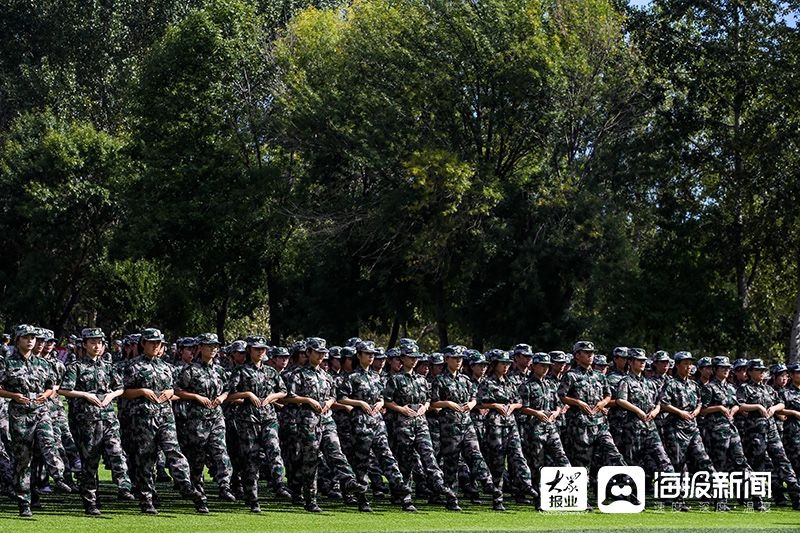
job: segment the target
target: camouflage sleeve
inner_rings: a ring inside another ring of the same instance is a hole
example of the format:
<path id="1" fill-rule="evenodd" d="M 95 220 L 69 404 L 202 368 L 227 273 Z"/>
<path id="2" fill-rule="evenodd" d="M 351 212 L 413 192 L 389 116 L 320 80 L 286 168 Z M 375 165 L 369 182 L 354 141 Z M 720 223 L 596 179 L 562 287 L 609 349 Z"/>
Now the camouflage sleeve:
<path id="1" fill-rule="evenodd" d="M 663 403 L 668 405 L 672 405 L 674 398 L 674 389 L 677 385 L 676 386 L 676 381 L 670 381 L 663 387 L 656 397 L 656 401 L 657 405 Z"/>
<path id="2" fill-rule="evenodd" d="M 602 388 L 602 398 L 605 398 L 611 396 L 614 392 L 611 388 L 606 376 L 601 374 Z"/>
<path id="3" fill-rule="evenodd" d="M 779 403 L 783 403 L 782 397 L 780 396 L 776 390 L 771 387 L 769 387 L 769 393 L 774 406 L 775 405 Z"/>
<path id="4" fill-rule="evenodd" d="M 566 396 L 570 396 L 574 383 L 574 377 L 571 372 L 567 372 L 562 378 L 559 384 L 557 395 L 561 400 Z"/>
<path id="5" fill-rule="evenodd" d="M 746 404 L 751 403 L 749 400 L 749 388 L 746 384 L 742 386 L 740 386 L 736 392 L 736 398 L 737 402 Z"/>
<path id="6" fill-rule="evenodd" d="M 703 385 L 700 392 L 701 402 L 702 407 L 705 408 L 709 407 L 713 396 L 712 392 L 709 386 Z"/>
<path id="7" fill-rule="evenodd" d="M 353 389 L 351 380 L 352 378 L 352 374 L 339 381 L 337 388 L 334 382 L 334 386 L 336 390 L 336 396 L 337 400 L 348 399 L 353 393 Z"/>
<path id="8" fill-rule="evenodd" d="M 109 386 L 109 390 L 114 391 L 119 390 L 123 388 L 123 382 L 121 374 L 116 366 L 111 366 L 109 373 L 110 381 Z"/>
<path id="9" fill-rule="evenodd" d="M 488 380 L 484 379 L 480 384 L 478 388 L 477 396 L 477 400 L 479 404 L 489 403 L 493 403 L 494 399 L 490 389 Z"/>
<path id="10" fill-rule="evenodd" d="M 430 392 L 431 402 L 443 401 L 447 400 L 446 392 L 444 395 L 442 394 L 444 385 L 438 375 L 431 384 L 431 390 Z"/>
<path id="11" fill-rule="evenodd" d="M 177 372 L 173 372 L 173 374 L 177 374 L 173 380 L 174 386 L 175 391 L 186 391 L 190 386 L 192 379 L 192 374 L 193 370 L 192 365 L 185 365 L 181 370 Z"/>
<path id="12" fill-rule="evenodd" d="M 60 389 L 67 390 L 72 390 L 76 387 L 77 373 L 77 364 L 73 363 L 68 366 L 65 373 L 61 384 Z"/>
<path id="13" fill-rule="evenodd" d="M 303 392 L 304 393 L 300 377 L 301 372 L 294 372 L 291 376 L 287 383 L 287 393 L 288 397 L 303 396 Z"/>
<path id="14" fill-rule="evenodd" d="M 57 383 L 55 370 L 51 364 L 47 364 L 48 371 L 47 376 L 44 383 L 45 389 L 51 389 L 55 387 Z"/>
<path id="15" fill-rule="evenodd" d="M 390 402 L 395 402 L 394 397 L 396 389 L 395 377 L 391 376 L 387 381 L 385 388 L 384 386 L 383 394 L 384 400 Z"/>
<path id="16" fill-rule="evenodd" d="M 281 393 L 287 393 L 287 388 L 286 384 L 281 375 L 276 372 L 274 379 L 273 388 L 274 392 Z"/>
<path id="17" fill-rule="evenodd" d="M 234 393 L 239 392 L 239 386 L 242 380 L 241 373 L 241 367 L 236 367 L 231 373 L 227 383 L 227 389 L 230 395 Z"/>
<path id="18" fill-rule="evenodd" d="M 531 405 L 531 389 L 529 384 L 530 382 L 526 381 L 520 385 L 518 389 L 519 403 L 526 407 Z"/>
<path id="19" fill-rule="evenodd" d="M 509 398 L 509 402 L 512 403 L 519 403 L 521 402 L 521 398 L 519 392 L 519 387 L 512 385 L 508 388 L 510 389 Z"/>
<path id="20" fill-rule="evenodd" d="M 123 381 L 123 387 L 127 389 L 132 388 L 141 388 L 138 386 L 139 382 L 136 372 L 136 364 L 127 364 L 124 370 Z"/>
<path id="21" fill-rule="evenodd" d="M 622 379 L 619 383 L 616 390 L 614 394 L 614 400 L 621 400 L 628 401 L 629 390 L 628 381 L 627 379 Z"/>
<path id="22" fill-rule="evenodd" d="M 5 384 L 6 376 L 6 361 L 5 357 L 1 357 L 3 358 L 0 358 L 0 386 L 3 386 Z"/>

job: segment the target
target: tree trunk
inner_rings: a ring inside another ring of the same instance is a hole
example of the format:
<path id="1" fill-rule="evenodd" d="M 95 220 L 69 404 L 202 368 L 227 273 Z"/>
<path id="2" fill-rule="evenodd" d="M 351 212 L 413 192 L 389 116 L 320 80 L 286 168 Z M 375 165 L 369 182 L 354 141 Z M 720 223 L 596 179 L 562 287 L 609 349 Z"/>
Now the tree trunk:
<path id="1" fill-rule="evenodd" d="M 226 344 L 225 337 L 225 327 L 227 319 L 229 303 L 229 296 L 226 295 L 221 304 L 217 309 L 216 316 L 216 330 L 219 341 L 222 345 Z"/>
<path id="2" fill-rule="evenodd" d="M 795 302 L 795 311 L 791 331 L 789 343 L 789 356 L 788 363 L 795 363 L 800 361 L 800 289 L 798 292 Z"/>
<path id="3" fill-rule="evenodd" d="M 281 317 L 281 304 L 282 298 L 281 287 L 276 275 L 274 263 L 270 262 L 266 270 L 266 277 L 268 301 L 269 320 L 270 330 L 270 344 L 278 347 L 281 343 L 282 332 Z"/>
<path id="4" fill-rule="evenodd" d="M 399 313 L 395 315 L 392 326 L 390 337 L 387 348 L 393 348 L 397 341 L 399 336 L 400 322 L 400 318 Z"/>
<path id="5" fill-rule="evenodd" d="M 448 324 L 446 316 L 446 307 L 444 291 L 444 282 L 439 279 L 436 289 L 436 325 L 440 348 L 441 350 L 449 344 L 448 333 Z"/>

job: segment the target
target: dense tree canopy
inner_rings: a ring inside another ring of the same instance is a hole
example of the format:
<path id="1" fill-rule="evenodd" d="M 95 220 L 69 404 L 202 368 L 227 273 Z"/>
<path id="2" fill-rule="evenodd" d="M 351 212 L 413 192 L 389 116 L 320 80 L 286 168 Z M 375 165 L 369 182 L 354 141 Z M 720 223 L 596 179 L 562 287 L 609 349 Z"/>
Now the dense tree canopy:
<path id="1" fill-rule="evenodd" d="M 564 348 L 583 335 L 606 347 L 622 343 L 656 349 L 756 355 L 775 360 L 797 354 L 800 341 L 800 214 L 798 66 L 800 49 L 793 2 L 656 0 L 641 9 L 619 0 L 390 0 L 251 2 L 232 0 L 95 3 L 73 2 L 3 3 L 0 17 L 0 200 L 4 261 L 0 273 L 0 315 L 6 328 L 18 321 L 36 322 L 63 332 L 92 323 L 116 334 L 156 323 L 173 336 L 212 329 L 228 340 L 253 330 L 268 333 L 275 344 L 317 333 L 338 343 L 355 334 L 374 336 L 389 346 L 408 335 L 430 349 L 455 342 L 486 349 L 525 341 L 543 349 Z"/>

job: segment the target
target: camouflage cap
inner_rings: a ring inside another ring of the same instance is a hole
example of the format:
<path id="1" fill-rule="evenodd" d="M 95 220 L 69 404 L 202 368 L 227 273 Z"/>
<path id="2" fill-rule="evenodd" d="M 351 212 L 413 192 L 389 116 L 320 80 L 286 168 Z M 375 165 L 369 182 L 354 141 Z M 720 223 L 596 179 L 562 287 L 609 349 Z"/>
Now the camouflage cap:
<path id="1" fill-rule="evenodd" d="M 501 350 L 492 350 L 492 358 L 489 362 L 496 363 L 511 363 L 512 361 L 509 353 L 505 351 Z"/>
<path id="2" fill-rule="evenodd" d="M 612 357 L 615 357 L 628 358 L 629 355 L 627 347 L 615 347 L 612 353 Z"/>
<path id="3" fill-rule="evenodd" d="M 418 364 L 420 364 L 425 363 L 430 364 L 431 360 L 430 355 L 425 353 L 420 353 L 420 357 L 418 359 Z"/>
<path id="4" fill-rule="evenodd" d="M 350 346 L 346 346 L 341 348 L 340 355 L 342 360 L 347 359 L 354 357 L 355 357 L 356 353 L 355 349 Z"/>
<path id="5" fill-rule="evenodd" d="M 345 346 L 348 347 L 355 347 L 362 339 L 358 337 L 351 337 L 346 341 Z"/>
<path id="6" fill-rule="evenodd" d="M 54 342 L 56 341 L 53 330 L 47 329 L 45 329 L 45 341 L 48 342 Z"/>
<path id="7" fill-rule="evenodd" d="M 257 335 L 250 335 L 245 338 L 246 346 L 253 348 L 270 348 L 265 337 Z"/>
<path id="8" fill-rule="evenodd" d="M 435 353 L 430 354 L 430 363 L 433 365 L 443 365 L 444 363 L 444 358 L 443 354 L 438 352 L 433 352 Z"/>
<path id="9" fill-rule="evenodd" d="M 289 350 L 290 351 L 290 355 L 293 355 L 300 352 L 305 352 L 306 350 L 306 345 L 305 341 L 295 341 L 297 342 L 293 343 Z"/>
<path id="10" fill-rule="evenodd" d="M 463 358 L 466 351 L 463 346 L 457 345 L 449 345 L 443 349 L 442 354 L 445 357 L 450 357 Z"/>
<path id="11" fill-rule="evenodd" d="M 566 352 L 556 350 L 549 352 L 550 360 L 551 358 L 551 363 L 566 363 Z"/>
<path id="12" fill-rule="evenodd" d="M 387 359 L 386 350 L 382 347 L 376 347 L 375 355 L 375 359 Z"/>
<path id="13" fill-rule="evenodd" d="M 198 342 L 196 338 L 194 337 L 186 337 L 183 339 L 183 343 L 179 343 L 178 345 L 182 347 L 187 347 L 189 348 L 198 346 Z"/>
<path id="14" fill-rule="evenodd" d="M 408 345 L 415 345 L 416 347 L 417 343 L 416 340 L 409 338 L 400 338 L 398 342 L 398 346 L 401 347 Z"/>
<path id="15" fill-rule="evenodd" d="M 630 348 L 628 351 L 628 359 L 635 360 L 648 360 L 648 357 L 643 349 L 635 348 Z"/>
<path id="16" fill-rule="evenodd" d="M 400 350 L 399 348 L 395 347 L 386 351 L 386 357 L 390 359 L 395 357 L 399 357 L 401 355 Z"/>
<path id="17" fill-rule="evenodd" d="M 593 352 L 595 351 L 595 347 L 593 343 L 589 341 L 577 341 L 573 346 L 572 350 L 573 354 L 579 351 L 584 351 Z"/>
<path id="18" fill-rule="evenodd" d="M 788 367 L 783 364 L 779 363 L 771 366 L 769 370 L 770 370 L 770 374 L 774 376 L 775 375 L 783 373 L 788 371 Z"/>
<path id="19" fill-rule="evenodd" d="M 674 360 L 676 364 L 682 361 L 687 360 L 694 360 L 694 358 L 691 352 L 687 351 L 679 351 L 674 354 Z"/>
<path id="20" fill-rule="evenodd" d="M 742 368 L 747 368 L 749 362 L 747 359 L 743 358 L 738 358 L 732 363 L 732 367 L 734 370 L 738 370 Z"/>
<path id="21" fill-rule="evenodd" d="M 420 357 L 422 356 L 415 342 L 412 344 L 406 344 L 402 346 L 398 350 L 401 356 L 416 357 Z"/>
<path id="22" fill-rule="evenodd" d="M 81 332 L 81 339 L 86 340 L 92 338 L 96 338 L 105 339 L 105 335 L 101 328 L 84 328 Z"/>
<path id="23" fill-rule="evenodd" d="M 117 346 L 121 346 L 123 344 L 121 340 L 115 340 L 114 343 Z"/>
<path id="24" fill-rule="evenodd" d="M 333 346 L 329 348 L 329 358 L 339 360 L 341 357 L 341 347 L 337 346 Z M 288 350 L 287 353 L 288 355 Z"/>
<path id="25" fill-rule="evenodd" d="M 469 365 L 488 364 L 488 360 L 485 354 L 483 354 L 477 350 L 470 350 L 470 354 L 467 357 L 466 361 Z"/>
<path id="26" fill-rule="evenodd" d="M 531 364 L 540 364 L 551 365 L 552 363 L 549 354 L 544 352 L 537 352 L 532 355 Z"/>
<path id="27" fill-rule="evenodd" d="M 592 361 L 593 366 L 609 366 L 609 364 L 605 355 L 597 354 L 594 356 L 593 363 Z"/>
<path id="28" fill-rule="evenodd" d="M 655 363 L 656 362 L 668 362 L 671 360 L 668 352 L 667 352 L 663 350 L 659 350 L 654 353 L 652 357 L 652 361 Z"/>
<path id="29" fill-rule="evenodd" d="M 574 361 L 574 354 L 570 353 L 569 353 L 565 355 L 565 363 L 568 365 L 572 365 Z"/>
<path id="30" fill-rule="evenodd" d="M 165 338 L 160 330 L 156 328 L 145 328 L 141 333 L 138 340 L 144 342 L 150 341 L 153 342 L 164 342 Z"/>
<path id="31" fill-rule="evenodd" d="M 711 359 L 711 365 L 714 367 L 732 367 L 728 357 L 722 356 L 716 356 Z"/>
<path id="32" fill-rule="evenodd" d="M 511 351 L 514 356 L 519 355 L 530 357 L 533 355 L 532 349 L 530 345 L 522 343 L 514 345 Z"/>
<path id="33" fill-rule="evenodd" d="M 627 348 L 627 358 L 629 359 L 634 358 L 638 358 L 642 357 L 647 358 L 645 349 L 640 348 Z"/>
<path id="34" fill-rule="evenodd" d="M 12 335 L 5 333 L 3 334 L 2 335 L 2 339 L 5 340 L 10 340 Z"/>
<path id="35" fill-rule="evenodd" d="M 698 359 L 696 365 L 698 369 L 701 368 L 708 367 L 712 366 L 712 359 L 709 357 L 700 357 L 702 358 Z"/>
<path id="36" fill-rule="evenodd" d="M 793 373 L 800 372 L 800 363 L 794 363 L 787 365 L 787 371 Z"/>
<path id="37" fill-rule="evenodd" d="M 37 328 L 31 325 L 25 324 L 20 324 L 15 327 L 14 333 L 14 337 L 16 338 L 28 336 L 35 336 L 37 332 Z"/>
<path id="38" fill-rule="evenodd" d="M 270 349 L 269 354 L 269 358 L 287 358 L 290 356 L 289 351 L 286 347 L 277 346 Z"/>
<path id="39" fill-rule="evenodd" d="M 305 344 L 306 350 L 310 350 L 322 353 L 328 353 L 327 344 L 325 339 L 318 337 L 310 337 L 305 340 Z"/>
<path id="40" fill-rule="evenodd" d="M 220 343 L 217 334 L 213 333 L 202 333 L 196 337 L 196 341 L 198 345 L 220 345 Z"/>
<path id="41" fill-rule="evenodd" d="M 376 353 L 375 345 L 373 341 L 368 341 L 360 340 L 355 346 L 356 351 L 359 352 L 372 353 Z"/>
<path id="42" fill-rule="evenodd" d="M 46 328 L 36 327 L 35 330 L 35 336 L 37 340 L 44 340 L 46 337 Z"/>
<path id="43" fill-rule="evenodd" d="M 241 340 L 237 340 L 233 342 L 228 346 L 228 353 L 241 352 L 246 352 L 247 345 L 245 341 Z"/>
<path id="44" fill-rule="evenodd" d="M 762 359 L 753 359 L 748 362 L 748 370 L 766 370 L 766 367 L 767 368 Z"/>

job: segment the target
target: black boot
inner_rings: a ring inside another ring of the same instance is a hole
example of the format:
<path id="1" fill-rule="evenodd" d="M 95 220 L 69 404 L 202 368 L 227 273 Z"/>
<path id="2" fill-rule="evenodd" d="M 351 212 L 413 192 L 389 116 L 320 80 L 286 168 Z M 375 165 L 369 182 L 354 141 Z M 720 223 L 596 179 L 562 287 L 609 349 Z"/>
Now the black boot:
<path id="1" fill-rule="evenodd" d="M 20 501 L 19 504 L 19 516 L 22 517 L 30 517 L 33 515 L 32 513 L 30 504 L 28 502 Z"/>

